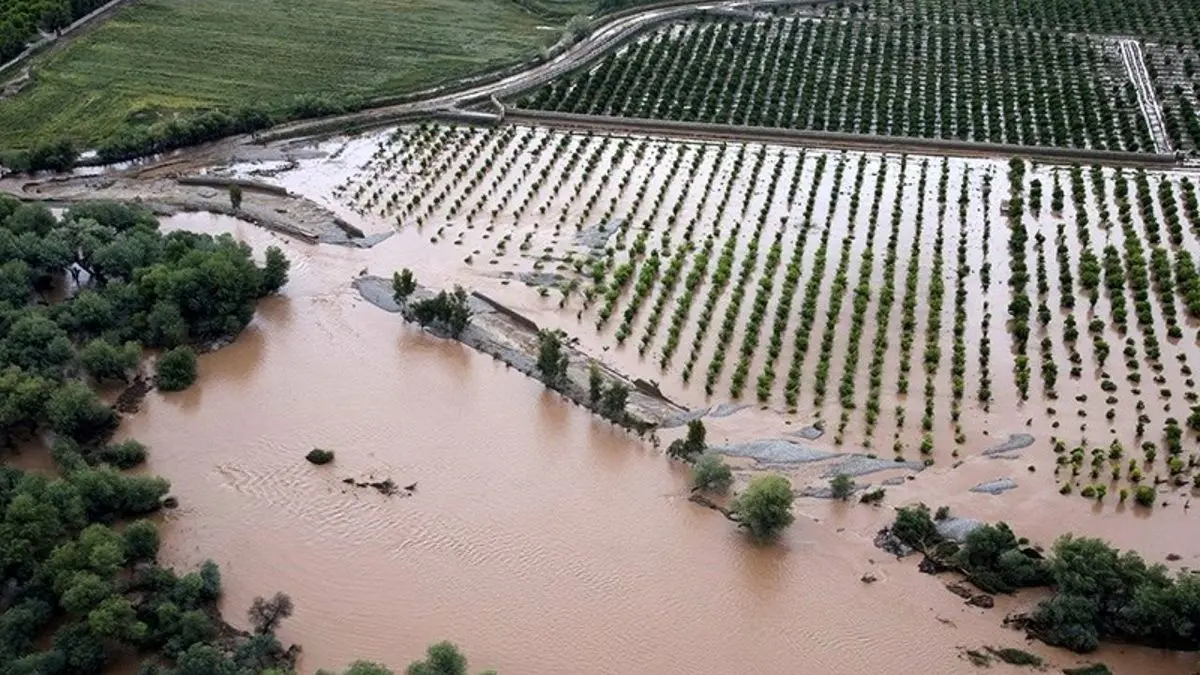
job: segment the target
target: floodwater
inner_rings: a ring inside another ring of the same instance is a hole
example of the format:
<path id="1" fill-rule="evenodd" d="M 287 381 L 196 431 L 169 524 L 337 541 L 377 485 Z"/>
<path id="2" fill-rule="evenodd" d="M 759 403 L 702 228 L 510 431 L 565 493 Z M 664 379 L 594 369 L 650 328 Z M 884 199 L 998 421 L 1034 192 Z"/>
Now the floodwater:
<path id="1" fill-rule="evenodd" d="M 972 609 L 941 588 L 943 580 L 918 573 L 915 560 L 894 561 L 871 545 L 870 537 L 890 516 L 890 510 L 801 499 L 795 524 L 774 547 L 755 547 L 718 514 L 686 502 L 686 474 L 653 448 L 565 403 L 536 382 L 462 346 L 428 336 L 358 299 L 349 281 L 363 269 L 382 275 L 404 265 L 429 269 L 423 250 L 397 236 L 369 251 L 295 243 L 225 217 L 192 214 L 166 219 L 165 227 L 232 232 L 260 251 L 274 242 L 293 260 L 292 279 L 281 296 L 265 300 L 248 330 L 229 348 L 200 357 L 200 382 L 185 393 L 151 395 L 120 431 L 151 445 L 150 470 L 169 478 L 182 506 L 164 517 L 164 558 L 171 564 L 191 566 L 211 556 L 225 571 L 224 615 L 239 624 L 253 597 L 286 590 L 298 607 L 280 637 L 303 645 L 302 673 L 371 658 L 401 669 L 434 641 L 451 638 L 469 654 L 474 670 L 493 667 L 508 675 L 580 673 L 893 673 L 958 674 L 974 670 L 959 652 L 984 645 L 1023 647 L 1047 657 L 1058 667 L 1084 662 L 1071 654 L 1034 644 L 1000 625 L 1005 612 L 1032 605 L 1034 597 L 1000 598 L 995 610 Z M 1135 527 L 1160 534 L 1183 523 L 1161 517 L 1093 519 L 1036 489 L 1014 511 L 1017 530 L 1041 521 L 1040 537 L 1067 522 L 1103 532 L 1124 546 Z M 927 471 L 889 497 L 889 503 L 950 501 L 957 512 L 1002 515 L 1011 498 L 967 494 L 962 483 L 992 465 L 978 464 L 969 472 Z M 1195 668 L 1195 657 L 1132 649 L 1109 649 L 1093 656 L 1121 673 L 1183 673 Z M 417 485 L 412 497 L 388 497 L 340 482 L 370 477 Z M 313 446 L 333 449 L 334 464 L 315 468 L 302 458 Z M 989 673 L 1024 672 L 997 664 Z M 879 577 L 872 585 L 859 580 L 866 571 Z"/>

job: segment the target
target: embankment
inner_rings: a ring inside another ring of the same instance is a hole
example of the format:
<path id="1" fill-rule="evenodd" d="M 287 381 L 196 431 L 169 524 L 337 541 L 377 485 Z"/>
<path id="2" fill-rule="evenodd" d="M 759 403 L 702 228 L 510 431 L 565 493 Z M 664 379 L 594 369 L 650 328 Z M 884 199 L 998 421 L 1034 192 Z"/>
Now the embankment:
<path id="1" fill-rule="evenodd" d="M 538 327 L 535 322 L 518 314 L 479 294 L 470 296 L 472 315 L 470 323 L 457 340 L 470 347 L 495 358 L 531 377 L 543 381 L 536 364 L 539 347 Z M 596 413 L 598 407 L 590 400 L 588 383 L 591 364 L 596 362 L 607 388 L 619 383 L 628 389 L 627 418 L 619 423 L 640 434 L 652 432 L 666 420 L 687 412 L 685 408 L 651 392 L 650 388 L 640 386 L 632 379 L 582 352 L 568 340 L 564 346 L 568 359 L 567 378 L 556 390 L 568 399 Z M 360 276 L 352 284 L 364 299 L 383 310 L 403 315 L 407 321 L 416 322 L 408 306 L 394 302 L 390 279 L 373 276 Z M 419 287 L 411 298 L 418 300 L 434 296 L 435 291 Z"/>

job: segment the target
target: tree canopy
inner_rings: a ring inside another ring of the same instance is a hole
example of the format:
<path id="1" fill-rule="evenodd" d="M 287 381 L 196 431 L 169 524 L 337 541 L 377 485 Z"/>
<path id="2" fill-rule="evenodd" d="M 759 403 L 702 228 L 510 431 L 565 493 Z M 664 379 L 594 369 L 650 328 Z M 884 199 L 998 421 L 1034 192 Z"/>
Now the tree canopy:
<path id="1" fill-rule="evenodd" d="M 790 482 L 782 476 L 773 474 L 759 477 L 751 481 L 747 489 L 734 500 L 731 510 L 737 515 L 740 525 L 750 531 L 755 537 L 766 539 L 774 538 L 784 529 L 792 524 L 794 517 L 791 511 L 793 496 Z"/>

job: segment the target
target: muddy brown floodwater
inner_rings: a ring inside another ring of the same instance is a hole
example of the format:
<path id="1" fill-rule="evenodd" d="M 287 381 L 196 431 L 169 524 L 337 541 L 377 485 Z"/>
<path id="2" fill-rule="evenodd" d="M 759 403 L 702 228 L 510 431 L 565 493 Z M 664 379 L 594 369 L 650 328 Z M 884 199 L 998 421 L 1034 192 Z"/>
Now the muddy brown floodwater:
<path id="1" fill-rule="evenodd" d="M 282 296 L 263 302 L 251 326 L 232 346 L 200 358 L 200 384 L 180 394 L 153 393 L 120 431 L 152 446 L 149 470 L 168 477 L 182 506 L 164 517 L 164 556 L 171 565 L 194 565 L 212 556 L 225 572 L 224 614 L 239 624 L 253 596 L 286 590 L 298 607 L 280 637 L 304 645 L 301 671 L 344 666 L 357 657 L 382 661 L 400 670 L 434 641 L 451 638 L 467 652 L 475 669 L 496 668 L 507 675 L 579 673 L 823 673 L 972 672 L 959 651 L 984 645 L 1026 647 L 1063 666 L 1082 662 L 1071 654 L 1025 642 L 1023 636 L 1000 626 L 1005 611 L 1033 603 L 1033 597 L 999 598 L 996 610 L 971 609 L 942 588 L 943 580 L 918 573 L 913 558 L 898 563 L 871 546 L 870 534 L 889 517 L 889 510 L 801 500 L 797 522 L 775 547 L 755 548 L 718 514 L 686 502 L 686 475 L 656 450 L 565 403 L 533 381 L 457 344 L 438 340 L 361 301 L 348 282 L 365 267 L 377 273 L 400 266 L 415 254 L 397 237 L 369 251 L 296 243 L 227 218 L 194 214 L 166 219 L 165 227 L 234 232 L 259 250 L 274 242 L 293 260 L 292 279 Z M 1188 673 L 1195 658 L 1142 650 L 1108 649 L 1094 656 L 1121 673 Z M 406 499 L 348 487 L 340 479 L 368 477 L 418 486 Z M 313 446 L 336 450 L 334 464 L 314 468 L 303 457 Z M 859 580 L 868 570 L 879 578 L 870 585 Z"/>

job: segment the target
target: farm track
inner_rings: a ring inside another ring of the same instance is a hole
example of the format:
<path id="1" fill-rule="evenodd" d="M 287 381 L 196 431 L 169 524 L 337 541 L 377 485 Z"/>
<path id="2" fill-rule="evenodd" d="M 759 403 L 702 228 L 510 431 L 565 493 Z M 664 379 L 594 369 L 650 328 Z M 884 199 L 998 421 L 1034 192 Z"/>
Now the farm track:
<path id="1" fill-rule="evenodd" d="M 1176 159 L 1170 155 L 1042 146 L 1029 146 L 953 140 L 760 127 L 644 119 L 538 111 L 505 109 L 504 121 L 570 130 L 615 131 L 673 138 L 770 143 L 774 144 L 839 149 L 907 152 L 962 157 L 1020 156 L 1041 161 L 1069 163 L 1101 163 L 1112 166 L 1163 168 L 1176 166 Z"/>
<path id="2" fill-rule="evenodd" d="M 1147 70 L 1143 52 L 1139 41 L 1126 39 L 1118 41 L 1122 59 L 1131 80 L 1134 84 L 1140 108 L 1150 130 L 1157 153 L 1170 153 L 1172 149 L 1165 123 L 1163 111 L 1154 89 L 1151 78 Z"/>

